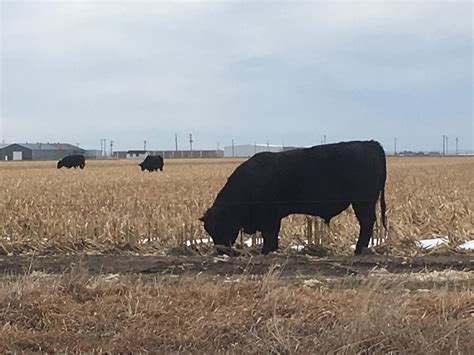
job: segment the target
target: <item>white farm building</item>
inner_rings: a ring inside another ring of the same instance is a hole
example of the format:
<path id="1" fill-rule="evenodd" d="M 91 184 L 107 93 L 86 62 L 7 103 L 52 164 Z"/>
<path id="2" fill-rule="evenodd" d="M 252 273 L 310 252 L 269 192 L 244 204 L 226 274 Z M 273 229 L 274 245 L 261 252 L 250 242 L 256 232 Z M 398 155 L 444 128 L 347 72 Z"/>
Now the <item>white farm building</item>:
<path id="1" fill-rule="evenodd" d="M 256 144 L 241 144 L 243 145 L 224 146 L 224 157 L 250 157 L 257 153 L 264 152 L 280 152 L 288 150 L 297 149 L 297 147 L 291 147 L 280 145 Z"/>

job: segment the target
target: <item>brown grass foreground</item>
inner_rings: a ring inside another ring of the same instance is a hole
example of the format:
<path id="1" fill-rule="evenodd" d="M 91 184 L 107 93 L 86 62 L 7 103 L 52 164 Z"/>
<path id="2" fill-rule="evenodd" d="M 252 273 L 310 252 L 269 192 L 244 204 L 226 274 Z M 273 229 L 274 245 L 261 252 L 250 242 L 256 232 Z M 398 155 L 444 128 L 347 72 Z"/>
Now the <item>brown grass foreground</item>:
<path id="1" fill-rule="evenodd" d="M 3 277 L 0 286 L 0 351 L 69 352 L 127 352 L 240 353 L 331 353 L 344 354 L 367 353 L 396 353 L 425 354 L 470 353 L 474 347 L 474 294 L 471 288 L 472 274 L 449 272 L 421 275 L 389 276 L 375 274 L 361 280 L 347 279 L 332 284 L 324 280 L 281 279 L 276 271 L 271 271 L 263 277 L 242 276 L 238 278 L 216 279 L 199 276 L 150 278 L 113 275 L 93 276 L 81 271 L 73 271 L 61 276 L 33 274 L 17 278 Z M 442 286 L 443 280 L 449 280 L 451 287 Z M 457 279 L 463 281 L 456 286 Z"/>
<path id="2" fill-rule="evenodd" d="M 198 219 L 210 205 L 230 174 L 242 160 L 223 159 L 167 160 L 163 173 L 142 173 L 134 161 L 88 161 L 85 170 L 56 170 L 54 162 L 0 162 L 0 254 L 16 254 L 34 251 L 41 253 L 116 252 L 129 251 L 163 253 L 186 242 L 208 237 Z M 414 240 L 438 235 L 449 236 L 451 247 L 474 236 L 474 157 L 468 157 L 389 157 L 388 162 L 388 177 L 386 192 L 391 248 L 403 253 L 417 253 Z M 338 254 L 351 253 L 350 245 L 355 242 L 358 234 L 358 225 L 352 210 L 349 209 L 332 220 L 330 230 L 316 237 L 322 237 L 324 245 Z M 304 216 L 293 215 L 283 220 L 281 235 L 283 248 L 292 243 L 301 244 L 308 236 L 308 223 Z"/>

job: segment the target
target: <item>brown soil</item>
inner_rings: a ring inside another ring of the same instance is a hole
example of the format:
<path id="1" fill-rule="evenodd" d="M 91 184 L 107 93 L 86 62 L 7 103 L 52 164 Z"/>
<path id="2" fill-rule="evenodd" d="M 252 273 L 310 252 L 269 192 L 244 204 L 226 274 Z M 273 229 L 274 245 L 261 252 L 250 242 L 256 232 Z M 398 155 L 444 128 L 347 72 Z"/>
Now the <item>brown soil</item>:
<path id="1" fill-rule="evenodd" d="M 243 257 L 209 256 L 148 256 L 126 255 L 100 255 L 14 256 L 0 256 L 0 273 L 16 275 L 27 274 L 34 272 L 42 272 L 50 274 L 60 274 L 79 267 L 90 274 L 96 275 L 103 274 L 151 274 L 161 275 L 172 274 L 176 275 L 187 274 L 203 274 L 211 276 L 224 276 L 244 274 L 253 275 L 264 275 L 270 270 L 278 267 L 281 277 L 306 276 L 318 275 L 332 277 L 341 277 L 358 274 L 363 275 L 375 269 L 383 269 L 391 273 L 399 273 L 448 270 L 469 271 L 474 270 L 474 254 L 429 255 L 412 258 L 400 258 L 377 255 L 351 256 L 333 256 L 320 258 L 302 255 L 281 255 L 277 254 L 269 256 L 247 256 Z"/>

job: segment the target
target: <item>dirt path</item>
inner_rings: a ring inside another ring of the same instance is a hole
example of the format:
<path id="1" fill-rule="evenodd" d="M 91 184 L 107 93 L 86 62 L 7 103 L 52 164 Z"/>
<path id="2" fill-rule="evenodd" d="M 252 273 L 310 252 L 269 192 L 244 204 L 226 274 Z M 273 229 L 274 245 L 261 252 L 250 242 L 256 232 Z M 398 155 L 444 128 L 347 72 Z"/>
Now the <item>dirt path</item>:
<path id="1" fill-rule="evenodd" d="M 367 273 L 375 268 L 383 268 L 392 273 L 398 273 L 443 270 L 449 269 L 461 271 L 474 271 L 474 254 L 468 255 L 434 255 L 418 257 L 410 259 L 371 255 L 358 257 L 342 256 L 319 258 L 307 256 L 283 255 L 228 258 L 229 257 L 195 256 L 134 256 L 110 255 L 39 256 L 35 257 L 21 256 L 0 256 L 0 272 L 4 274 L 20 275 L 38 271 L 53 274 L 60 274 L 78 267 L 92 274 L 185 274 L 195 274 L 202 273 L 213 276 L 222 275 L 236 275 L 245 273 L 255 275 L 261 275 L 276 267 L 281 271 L 281 276 L 288 277 L 299 275 L 309 276 L 316 275 L 339 277 Z"/>

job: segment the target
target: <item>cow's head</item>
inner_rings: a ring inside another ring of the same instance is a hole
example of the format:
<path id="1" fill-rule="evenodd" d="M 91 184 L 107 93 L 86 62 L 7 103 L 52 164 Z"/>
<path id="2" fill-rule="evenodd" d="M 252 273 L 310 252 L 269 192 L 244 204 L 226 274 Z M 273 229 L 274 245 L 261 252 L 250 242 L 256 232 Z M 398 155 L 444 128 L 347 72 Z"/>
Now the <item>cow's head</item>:
<path id="1" fill-rule="evenodd" d="M 204 227 L 206 231 L 212 238 L 215 245 L 220 245 L 228 247 L 232 246 L 237 238 L 239 230 L 239 226 L 237 222 L 233 217 L 228 209 L 223 207 L 214 206 L 209 209 L 206 212 L 200 219 L 204 224 Z"/>
<path id="2" fill-rule="evenodd" d="M 138 164 L 140 167 L 142 172 L 143 171 L 145 170 L 143 163 L 144 162 Z"/>
<path id="3" fill-rule="evenodd" d="M 58 161 L 57 165 L 57 169 L 61 169 L 59 168 L 63 167 L 63 164 L 61 159 L 60 161 Z"/>

